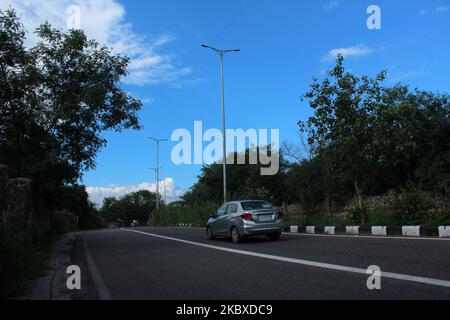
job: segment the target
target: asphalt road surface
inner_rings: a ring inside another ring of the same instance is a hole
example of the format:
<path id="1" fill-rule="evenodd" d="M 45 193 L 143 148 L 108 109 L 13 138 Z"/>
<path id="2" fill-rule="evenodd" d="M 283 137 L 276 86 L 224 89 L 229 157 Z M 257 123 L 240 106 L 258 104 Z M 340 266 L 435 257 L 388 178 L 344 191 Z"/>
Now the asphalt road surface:
<path id="1" fill-rule="evenodd" d="M 227 300 L 282 299 L 450 299 L 450 241 L 435 239 L 380 238 L 283 234 L 279 241 L 273 242 L 263 237 L 251 238 L 240 244 L 234 244 L 228 239 L 207 240 L 204 229 L 142 227 L 123 229 L 110 229 L 87 232 L 78 237 L 72 256 L 73 263 L 80 266 L 82 274 L 82 289 L 73 294 L 72 299 L 178 299 L 182 300 L 209 299 Z M 365 272 L 368 266 L 377 265 L 381 270 L 381 290 L 368 290 L 367 281 L 370 275 Z"/>

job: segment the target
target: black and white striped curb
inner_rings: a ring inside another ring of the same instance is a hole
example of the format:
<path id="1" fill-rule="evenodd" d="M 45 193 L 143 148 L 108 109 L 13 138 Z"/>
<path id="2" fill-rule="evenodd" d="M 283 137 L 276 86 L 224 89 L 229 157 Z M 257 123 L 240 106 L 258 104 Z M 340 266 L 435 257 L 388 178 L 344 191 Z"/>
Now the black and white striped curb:
<path id="1" fill-rule="evenodd" d="M 439 237 L 441 238 L 450 237 L 450 226 L 427 227 L 423 226 L 374 226 L 370 227 L 352 226 L 339 227 L 335 226 L 327 226 L 323 227 L 311 226 L 296 226 L 292 225 L 285 227 L 285 232 L 294 233 L 334 235 L 362 235 L 385 236 L 398 236 L 421 237 Z"/>

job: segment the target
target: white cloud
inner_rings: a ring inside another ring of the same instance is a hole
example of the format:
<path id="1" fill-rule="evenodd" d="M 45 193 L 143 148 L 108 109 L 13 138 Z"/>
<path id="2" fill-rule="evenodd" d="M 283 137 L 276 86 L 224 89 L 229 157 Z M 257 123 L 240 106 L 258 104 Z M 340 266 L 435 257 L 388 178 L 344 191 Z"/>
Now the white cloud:
<path id="1" fill-rule="evenodd" d="M 325 11 L 330 11 L 338 7 L 339 3 L 339 1 L 335 0 L 328 2 L 322 6 L 322 9 Z"/>
<path id="2" fill-rule="evenodd" d="M 450 11 L 450 6 L 446 6 L 442 5 L 430 10 L 426 9 L 424 9 L 419 12 L 421 16 L 422 15 L 426 15 L 431 12 L 432 13 L 436 13 L 440 14 L 445 13 Z"/>
<path id="3" fill-rule="evenodd" d="M 412 78 L 416 78 L 426 74 L 427 73 L 423 70 L 414 70 L 416 71 L 411 71 L 403 73 L 398 74 L 394 74 L 391 76 L 388 75 L 387 80 L 391 83 L 398 83 Z"/>
<path id="4" fill-rule="evenodd" d="M 440 13 L 444 13 L 449 11 L 450 9 L 450 7 L 448 6 L 440 6 L 436 8 L 435 11 L 435 12 Z"/>
<path id="5" fill-rule="evenodd" d="M 439 61 L 433 61 L 423 60 L 417 67 L 413 69 L 409 68 L 409 70 L 404 72 L 398 71 L 398 67 L 392 67 L 393 72 L 387 74 L 387 79 L 390 83 L 394 83 L 396 84 L 411 79 L 419 78 L 424 75 L 431 73 L 433 69 L 439 68 Z"/>
<path id="6" fill-rule="evenodd" d="M 156 183 L 145 182 L 135 185 L 128 185 L 124 186 L 112 185 L 105 187 L 88 187 L 86 188 L 90 198 L 90 200 L 97 204 L 101 205 L 104 198 L 109 197 L 114 197 L 119 198 L 129 193 L 142 190 L 147 190 L 152 192 L 156 192 Z M 164 199 L 164 180 L 166 187 L 166 194 L 167 202 L 170 203 L 179 200 L 182 195 L 186 192 L 185 188 L 175 184 L 173 178 L 166 178 L 160 182 L 159 188 L 161 197 Z"/>
<path id="7" fill-rule="evenodd" d="M 357 45 L 359 46 L 355 46 L 343 48 L 338 48 L 330 50 L 322 59 L 324 61 L 328 61 L 336 59 L 336 57 L 340 54 L 344 56 L 344 58 L 357 58 L 365 56 L 369 56 L 371 54 L 376 51 L 376 50 L 365 45 Z"/>
<path id="8" fill-rule="evenodd" d="M 173 35 L 143 35 L 135 32 L 132 25 L 125 18 L 126 12 L 124 7 L 116 0 L 50 0 L 46 1 L 26 0 L 0 0 L 0 9 L 4 10 L 11 6 L 17 11 L 28 31 L 26 45 L 36 44 L 37 38 L 33 31 L 46 20 L 56 27 L 67 31 L 67 19 L 71 16 L 67 12 L 68 7 L 74 5 L 80 8 L 81 27 L 89 38 L 94 38 L 101 44 L 113 48 L 114 52 L 127 55 L 132 59 L 129 69 L 130 74 L 124 79 L 124 83 L 133 84 L 138 86 L 166 83 L 175 83 L 184 81 L 192 71 L 190 68 L 182 66 L 176 62 L 176 55 L 161 52 L 164 46 L 176 40 Z"/>

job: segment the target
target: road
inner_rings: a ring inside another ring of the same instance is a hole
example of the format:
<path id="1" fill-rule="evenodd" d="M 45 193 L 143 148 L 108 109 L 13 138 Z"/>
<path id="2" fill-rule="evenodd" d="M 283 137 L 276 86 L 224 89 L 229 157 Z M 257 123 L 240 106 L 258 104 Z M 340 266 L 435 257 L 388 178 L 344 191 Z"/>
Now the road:
<path id="1" fill-rule="evenodd" d="M 203 229 L 144 227 L 123 229 L 109 229 L 87 232 L 78 237 L 72 256 L 73 263 L 79 265 L 82 271 L 82 289 L 73 294 L 72 299 L 207 299 L 231 300 L 278 299 L 450 299 L 450 241 L 429 239 L 380 238 L 283 234 L 279 241 L 272 242 L 263 237 L 251 238 L 237 245 L 226 238 L 208 242 Z M 366 283 L 369 276 L 363 272 L 371 265 L 379 266 L 382 273 L 380 290 L 369 290 Z"/>

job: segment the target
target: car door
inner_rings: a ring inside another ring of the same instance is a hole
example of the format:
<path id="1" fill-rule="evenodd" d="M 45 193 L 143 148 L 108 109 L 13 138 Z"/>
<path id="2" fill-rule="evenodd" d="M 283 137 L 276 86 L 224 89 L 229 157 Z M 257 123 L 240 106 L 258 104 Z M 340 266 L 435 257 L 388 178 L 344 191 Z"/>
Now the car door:
<path id="1" fill-rule="evenodd" d="M 225 226 L 225 218 L 227 206 L 227 204 L 223 204 L 217 211 L 214 217 L 215 221 L 211 224 L 213 228 L 213 233 L 216 235 L 224 235 L 225 233 L 224 231 L 226 227 Z"/>
<path id="2" fill-rule="evenodd" d="M 225 216 L 223 222 L 224 220 L 224 232 L 228 235 L 230 235 L 232 226 L 233 226 L 234 219 L 233 219 L 235 214 L 237 213 L 238 207 L 236 203 L 229 203 L 227 207 Z"/>

